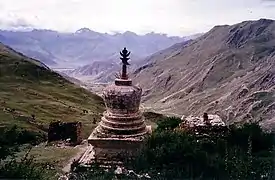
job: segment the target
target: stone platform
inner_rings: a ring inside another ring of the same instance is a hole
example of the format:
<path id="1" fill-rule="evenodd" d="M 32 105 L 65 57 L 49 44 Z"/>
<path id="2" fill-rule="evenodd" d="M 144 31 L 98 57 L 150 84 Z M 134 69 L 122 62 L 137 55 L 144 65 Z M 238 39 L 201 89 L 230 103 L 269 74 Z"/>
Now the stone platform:
<path id="1" fill-rule="evenodd" d="M 122 164 L 122 162 L 125 158 L 134 157 L 140 148 L 142 148 L 143 143 L 146 136 L 143 135 L 130 137 L 111 137 L 107 138 L 103 137 L 97 137 L 98 129 L 97 127 L 93 132 L 88 139 L 89 147 L 80 160 L 79 163 L 83 165 L 87 165 L 96 162 L 105 165 L 110 165 L 110 164 L 114 165 Z M 150 135 L 152 133 L 151 126 L 146 126 L 146 134 Z"/>

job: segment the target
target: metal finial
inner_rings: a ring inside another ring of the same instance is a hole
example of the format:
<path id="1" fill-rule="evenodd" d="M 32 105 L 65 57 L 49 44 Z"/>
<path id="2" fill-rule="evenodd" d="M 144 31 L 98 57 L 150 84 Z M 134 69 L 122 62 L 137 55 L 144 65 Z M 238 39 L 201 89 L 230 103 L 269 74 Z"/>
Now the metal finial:
<path id="1" fill-rule="evenodd" d="M 121 58 L 119 59 L 121 59 L 123 64 L 127 65 L 131 65 L 128 63 L 129 58 L 130 60 L 129 56 L 131 52 L 129 52 L 126 48 L 125 46 L 124 49 L 120 52 Z"/>
<path id="2" fill-rule="evenodd" d="M 128 79 L 127 70 L 127 65 L 131 65 L 128 63 L 129 58 L 130 59 L 129 57 L 131 52 L 126 49 L 126 47 L 120 52 L 121 58 L 120 58 L 122 61 L 122 65 L 123 63 L 122 68 L 122 72 L 121 79 Z"/>

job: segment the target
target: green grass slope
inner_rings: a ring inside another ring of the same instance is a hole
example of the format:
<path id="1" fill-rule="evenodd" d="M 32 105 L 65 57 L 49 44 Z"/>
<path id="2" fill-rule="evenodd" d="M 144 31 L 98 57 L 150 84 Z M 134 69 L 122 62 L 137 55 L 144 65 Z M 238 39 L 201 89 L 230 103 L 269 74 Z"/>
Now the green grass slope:
<path id="1" fill-rule="evenodd" d="M 26 57 L 1 44 L 0 45 L 0 124 L 1 128 L 12 125 L 16 125 L 25 129 L 43 133 L 45 133 L 50 122 L 58 120 L 66 122 L 73 121 L 79 121 L 83 122 L 84 134 L 87 137 L 95 125 L 93 123 L 93 119 L 100 120 L 100 116 L 104 109 L 104 103 L 100 97 L 85 90 L 71 83 L 58 74 L 50 70 L 44 65 L 38 61 Z M 84 113 L 83 109 L 88 111 L 88 113 Z"/>

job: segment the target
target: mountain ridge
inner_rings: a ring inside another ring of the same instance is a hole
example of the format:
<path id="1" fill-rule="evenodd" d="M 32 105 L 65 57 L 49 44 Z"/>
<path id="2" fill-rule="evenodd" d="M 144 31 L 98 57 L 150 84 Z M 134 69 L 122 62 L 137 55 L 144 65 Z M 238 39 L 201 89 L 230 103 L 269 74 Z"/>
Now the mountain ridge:
<path id="1" fill-rule="evenodd" d="M 140 59 L 158 51 L 166 48 L 177 42 L 183 41 L 186 37 L 174 37 L 176 36 L 168 37 L 167 35 L 155 33 L 150 33 L 143 35 L 138 35 L 132 32 L 117 33 L 113 35 L 105 33 L 96 32 L 87 28 L 82 28 L 73 33 L 61 33 L 56 31 L 35 29 L 31 31 L 14 31 L 0 30 L 0 42 L 1 42 L 26 55 L 33 58 L 38 59 L 50 67 L 76 67 L 85 65 L 93 62 L 94 61 L 113 61 L 116 57 L 117 52 L 121 50 L 124 47 L 128 47 L 135 55 L 134 59 Z"/>
<path id="2" fill-rule="evenodd" d="M 116 53 L 114 59 L 117 59 L 113 61 L 96 61 L 88 65 L 82 66 L 77 68 L 73 70 L 69 70 L 64 72 L 68 75 L 84 81 L 85 81 L 85 79 L 89 78 L 89 82 L 85 82 L 90 84 L 90 82 L 99 83 L 106 83 L 111 82 L 120 71 L 121 67 L 121 66 L 118 53 Z M 156 61 L 158 60 L 154 58 L 157 54 L 166 54 L 173 49 L 174 49 L 178 46 L 183 45 L 185 45 L 192 41 L 192 39 L 188 40 L 186 39 L 185 41 L 171 45 L 169 48 L 162 50 L 156 52 L 142 59 L 136 59 L 133 53 L 131 55 L 130 66 L 128 67 L 129 75 L 130 76 L 132 77 L 135 73 L 144 67 L 149 66 Z M 196 38 L 195 36 L 194 39 Z"/>
<path id="3" fill-rule="evenodd" d="M 154 109 L 185 115 L 200 115 L 206 112 L 218 114 L 228 123 L 239 121 L 246 121 L 250 119 L 259 120 L 263 120 L 264 124 L 268 126 L 273 123 L 274 112 L 271 110 L 274 105 L 275 97 L 274 93 L 275 85 L 275 43 L 274 39 L 275 35 L 275 24 L 273 20 L 261 19 L 257 21 L 247 21 L 230 26 L 216 26 L 202 36 L 190 42 L 186 45 L 179 45 L 174 51 L 178 52 L 172 56 L 169 52 L 166 59 L 157 54 L 154 58 L 158 60 L 149 66 L 139 69 L 135 74 L 134 80 L 144 88 L 143 98 L 143 102 Z M 167 49 L 168 52 L 172 49 Z"/>

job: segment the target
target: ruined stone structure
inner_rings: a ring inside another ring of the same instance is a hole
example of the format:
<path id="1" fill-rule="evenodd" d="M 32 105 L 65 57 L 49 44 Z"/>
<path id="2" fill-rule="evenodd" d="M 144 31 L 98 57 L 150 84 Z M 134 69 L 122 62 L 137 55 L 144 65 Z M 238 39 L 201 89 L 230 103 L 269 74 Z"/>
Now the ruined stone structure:
<path id="1" fill-rule="evenodd" d="M 182 122 L 177 129 L 178 130 L 193 134 L 196 134 L 197 137 L 202 137 L 210 135 L 220 136 L 224 136 L 228 131 L 229 133 L 229 127 L 227 126 L 226 125 L 218 115 L 209 115 L 206 113 L 204 113 L 202 117 L 199 117 L 189 116 L 185 118 L 185 117 L 182 118 Z"/>
<path id="2" fill-rule="evenodd" d="M 48 142 L 56 141 L 65 140 L 69 139 L 69 142 L 72 144 L 80 144 L 82 140 L 81 132 L 82 126 L 81 122 L 64 122 L 56 121 L 58 122 L 54 122 L 49 125 L 48 134 Z"/>
<path id="3" fill-rule="evenodd" d="M 142 89 L 139 87 L 132 85 L 132 80 L 128 79 L 127 68 L 130 53 L 124 48 L 121 54 L 121 59 L 123 64 L 122 71 L 120 78 L 116 79 L 114 83 L 106 87 L 103 92 L 103 96 L 106 106 L 106 110 L 103 115 L 99 124 L 92 133 L 88 139 L 89 144 L 93 147 L 93 152 L 88 149 L 80 161 L 87 163 L 93 159 L 107 161 L 117 161 L 126 156 L 133 156 L 140 147 L 145 137 L 151 132 L 150 128 L 145 125 L 144 117 L 139 109 L 141 99 Z M 90 156 L 92 152 L 94 156 Z"/>

